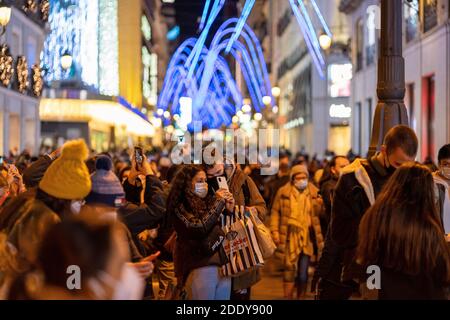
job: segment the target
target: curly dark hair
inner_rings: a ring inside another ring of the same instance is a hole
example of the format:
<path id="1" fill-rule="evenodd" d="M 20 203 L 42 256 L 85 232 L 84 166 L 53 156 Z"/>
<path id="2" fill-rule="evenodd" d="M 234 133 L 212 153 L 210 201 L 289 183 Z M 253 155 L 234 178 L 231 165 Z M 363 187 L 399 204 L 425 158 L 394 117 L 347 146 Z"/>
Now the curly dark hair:
<path id="1" fill-rule="evenodd" d="M 178 169 L 177 173 L 171 183 L 171 187 L 169 195 L 167 201 L 167 213 L 170 214 L 186 199 L 186 192 L 189 188 L 192 180 L 198 172 L 204 171 L 204 167 L 200 165 L 184 165 Z"/>

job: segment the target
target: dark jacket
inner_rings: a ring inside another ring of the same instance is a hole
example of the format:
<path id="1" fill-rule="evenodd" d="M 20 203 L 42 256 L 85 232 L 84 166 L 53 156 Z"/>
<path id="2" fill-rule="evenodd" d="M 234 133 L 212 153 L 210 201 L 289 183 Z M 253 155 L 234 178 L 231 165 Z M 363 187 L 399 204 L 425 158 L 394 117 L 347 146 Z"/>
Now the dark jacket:
<path id="1" fill-rule="evenodd" d="M 268 211 L 269 213 L 271 209 L 273 204 L 274 199 L 278 190 L 290 181 L 290 177 L 288 173 L 287 175 L 281 176 L 276 175 L 269 179 L 264 189 L 264 198 L 268 207 Z"/>
<path id="2" fill-rule="evenodd" d="M 322 184 L 320 188 L 320 193 L 322 197 L 324 204 L 325 209 L 324 211 L 324 215 L 322 215 L 321 220 L 321 225 L 323 234 L 326 234 L 328 229 L 329 224 L 331 219 L 332 201 L 332 200 L 334 196 L 334 191 L 336 187 L 338 181 L 337 179 L 333 177 Z"/>
<path id="3" fill-rule="evenodd" d="M 202 216 L 186 204 L 182 204 L 173 210 L 170 214 L 177 236 L 174 255 L 175 273 L 181 284 L 184 285 L 190 272 L 195 269 L 206 266 L 215 265 L 220 266 L 224 265 L 227 261 L 222 245 L 217 245 L 217 249 L 213 252 L 209 252 L 205 249 L 205 245 L 216 242 L 219 238 L 224 236 L 219 219 L 225 208 L 225 200 L 214 197 L 213 203 L 209 208 L 207 213 Z"/>
<path id="4" fill-rule="evenodd" d="M 351 165 L 345 168 L 338 182 L 335 190 L 332 208 L 332 215 L 330 228 L 331 236 L 331 240 L 329 244 L 336 245 L 342 248 L 343 252 L 343 260 L 342 281 L 347 282 L 359 277 L 361 273 L 354 260 L 355 249 L 357 245 L 359 224 L 362 217 L 366 211 L 373 203 L 385 184 L 388 180 L 390 175 L 374 156 L 369 160 L 357 160 Z"/>
<path id="5" fill-rule="evenodd" d="M 53 161 L 47 154 L 43 156 L 39 157 L 39 159 L 32 163 L 23 173 L 23 181 L 27 189 L 34 188 L 32 187 L 37 187 L 39 183 L 42 179 L 47 169 Z"/>
<path id="6" fill-rule="evenodd" d="M 433 274 L 412 276 L 390 270 L 391 269 L 382 268 L 381 273 L 381 289 L 378 296 L 379 300 L 448 300 L 449 288 L 436 279 Z"/>
<path id="7" fill-rule="evenodd" d="M 140 204 L 141 203 L 128 202 L 122 207 L 118 211 L 120 217 L 129 230 L 135 243 L 142 255 L 147 255 L 148 253 L 140 243 L 138 235 L 145 230 L 157 228 L 162 222 L 166 215 L 166 205 L 165 207 L 166 198 L 163 189 L 163 184 L 156 176 L 147 176 L 146 179 L 144 195 L 144 203 Z M 127 195 L 126 199 L 140 199 L 140 195 L 142 190 L 142 186 L 134 186 L 125 181 L 123 185 Z"/>

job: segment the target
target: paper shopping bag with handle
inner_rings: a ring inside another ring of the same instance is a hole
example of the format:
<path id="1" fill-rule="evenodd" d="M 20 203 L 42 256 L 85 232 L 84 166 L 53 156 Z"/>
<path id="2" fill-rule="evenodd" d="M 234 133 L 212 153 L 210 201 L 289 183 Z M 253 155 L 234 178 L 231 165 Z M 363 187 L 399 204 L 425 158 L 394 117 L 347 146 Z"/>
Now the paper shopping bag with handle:
<path id="1" fill-rule="evenodd" d="M 223 243 L 224 249 L 229 261 L 227 264 L 222 267 L 222 272 L 224 276 L 237 276 L 250 270 L 264 265 L 264 260 L 255 234 L 253 222 L 245 214 L 243 206 L 239 207 L 237 205 L 233 216 L 227 216 L 222 218 L 222 225 L 226 236 Z"/>

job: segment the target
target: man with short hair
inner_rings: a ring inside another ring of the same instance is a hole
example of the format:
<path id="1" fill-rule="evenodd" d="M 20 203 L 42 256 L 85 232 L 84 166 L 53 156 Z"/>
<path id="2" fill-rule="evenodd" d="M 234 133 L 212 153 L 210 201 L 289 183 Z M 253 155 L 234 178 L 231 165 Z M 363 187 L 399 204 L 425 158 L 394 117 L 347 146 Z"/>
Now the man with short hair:
<path id="1" fill-rule="evenodd" d="M 405 163 L 414 161 L 418 148 L 418 142 L 417 137 L 413 130 L 406 126 L 398 125 L 389 130 L 385 137 L 380 151 L 370 159 L 358 159 L 344 169 L 338 182 L 334 194 L 330 226 L 321 260 L 318 269 L 318 275 L 321 279 L 319 286 L 319 299 L 348 299 L 357 288 L 362 275 L 361 270 L 355 262 L 355 251 L 358 241 L 358 232 L 360 220 L 366 211 L 373 203 L 385 184 L 399 166 Z"/>
<path id="2" fill-rule="evenodd" d="M 348 159 L 344 156 L 336 156 L 332 158 L 329 164 L 328 178 L 322 177 L 320 184 L 320 193 L 323 199 L 325 208 L 324 215 L 321 219 L 321 223 L 322 233 L 326 235 L 331 217 L 331 213 L 333 194 L 337 184 L 340 174 L 344 168 L 350 164 Z"/>
<path id="3" fill-rule="evenodd" d="M 438 201 L 438 208 L 441 214 L 442 223 L 446 234 L 450 234 L 450 144 L 446 144 L 439 150 L 438 157 L 438 162 L 439 170 L 433 173 L 433 177 L 436 184 L 436 190 Z"/>

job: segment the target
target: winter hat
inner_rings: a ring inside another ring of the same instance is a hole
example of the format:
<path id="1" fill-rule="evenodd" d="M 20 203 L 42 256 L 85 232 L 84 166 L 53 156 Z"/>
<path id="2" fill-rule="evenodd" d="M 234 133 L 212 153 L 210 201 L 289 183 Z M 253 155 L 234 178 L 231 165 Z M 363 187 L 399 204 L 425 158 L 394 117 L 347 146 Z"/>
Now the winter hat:
<path id="1" fill-rule="evenodd" d="M 125 193 L 121 183 L 116 175 L 112 171 L 112 162 L 110 158 L 106 156 L 99 156 L 96 162 L 96 172 L 91 175 L 92 189 L 90 193 L 86 198 L 86 203 L 92 203 L 103 204 L 112 207 L 120 207 L 124 203 Z"/>
<path id="2" fill-rule="evenodd" d="M 95 165 L 97 171 L 98 170 L 103 170 L 110 171 L 112 168 L 112 162 L 111 158 L 105 155 L 101 155 L 97 157 Z"/>
<path id="3" fill-rule="evenodd" d="M 51 164 L 48 168 L 39 184 L 39 188 L 48 194 L 59 199 L 71 200 L 84 199 L 89 193 L 91 189 L 91 182 L 88 169 L 84 161 L 87 159 L 89 151 L 83 139 L 69 141 L 64 144 L 61 156 Z"/>
<path id="4" fill-rule="evenodd" d="M 309 174 L 308 169 L 305 165 L 296 165 L 292 167 L 290 174 L 290 179 L 292 180 L 295 176 L 296 175 L 302 173 L 306 174 L 307 178 L 309 178 Z"/>

